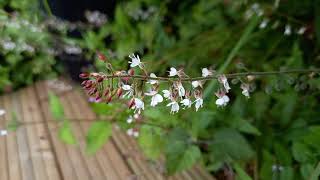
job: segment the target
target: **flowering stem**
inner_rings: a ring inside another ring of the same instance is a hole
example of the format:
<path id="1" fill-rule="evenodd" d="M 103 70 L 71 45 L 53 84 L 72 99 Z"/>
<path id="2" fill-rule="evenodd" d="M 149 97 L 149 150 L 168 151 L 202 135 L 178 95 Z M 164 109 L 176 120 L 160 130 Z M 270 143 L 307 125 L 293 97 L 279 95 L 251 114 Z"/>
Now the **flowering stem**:
<path id="1" fill-rule="evenodd" d="M 174 77 L 153 77 L 141 75 L 104 75 L 104 78 L 109 79 L 118 78 L 126 78 L 126 77 L 143 80 L 149 80 L 168 81 L 190 81 L 209 80 L 216 79 L 219 77 L 219 73 L 215 75 L 206 77 L 196 77 L 192 78 L 188 77 L 184 78 Z M 286 74 L 300 74 L 315 73 L 319 73 L 320 69 L 296 69 L 292 70 L 283 70 L 277 71 L 257 72 L 249 72 L 235 73 L 225 74 L 226 78 L 231 78 L 247 76 L 251 75 L 254 76 L 268 76 Z"/>

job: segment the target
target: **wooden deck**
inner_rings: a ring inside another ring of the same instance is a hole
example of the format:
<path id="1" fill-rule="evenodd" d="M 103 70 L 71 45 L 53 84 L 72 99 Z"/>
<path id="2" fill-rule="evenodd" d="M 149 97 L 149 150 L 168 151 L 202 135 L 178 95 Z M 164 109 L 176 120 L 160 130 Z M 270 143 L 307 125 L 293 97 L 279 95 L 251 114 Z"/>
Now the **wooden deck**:
<path id="1" fill-rule="evenodd" d="M 67 145 L 61 142 L 57 137 L 57 123 L 53 121 L 48 108 L 48 90 L 55 91 L 59 90 L 49 87 L 47 82 L 40 82 L 33 86 L 28 87 L 17 92 L 0 97 L 0 108 L 4 108 L 7 112 L 5 115 L 0 117 L 0 129 L 4 128 L 7 122 L 13 118 L 11 112 L 15 112 L 18 120 L 24 123 L 16 132 L 11 132 L 6 136 L 0 136 L 0 180 L 136 180 L 160 180 L 164 179 L 179 180 L 209 180 L 214 179 L 198 165 L 192 169 L 178 174 L 172 177 L 165 177 L 163 174 L 163 164 L 148 161 L 142 154 L 135 140 L 130 137 L 115 127 L 111 140 L 96 154 L 92 156 L 85 154 L 84 147 L 84 138 L 85 134 L 91 122 L 82 120 L 96 120 L 96 116 L 91 110 L 87 103 L 85 96 L 80 91 L 74 90 L 70 90 L 59 95 L 64 107 L 67 118 L 80 121 L 73 121 L 72 125 L 75 135 L 80 142 L 78 146 Z"/>

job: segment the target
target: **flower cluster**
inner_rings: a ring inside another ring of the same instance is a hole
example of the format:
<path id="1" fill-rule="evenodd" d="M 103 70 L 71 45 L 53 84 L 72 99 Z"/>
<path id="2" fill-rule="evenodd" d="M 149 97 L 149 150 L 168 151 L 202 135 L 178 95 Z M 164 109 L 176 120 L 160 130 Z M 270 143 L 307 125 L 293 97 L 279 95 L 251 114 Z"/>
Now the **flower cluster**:
<path id="1" fill-rule="evenodd" d="M 231 89 L 226 76 L 222 74 L 218 74 L 213 70 L 209 68 L 202 68 L 201 72 L 203 76 L 196 78 L 191 78 L 181 69 L 176 69 L 174 66 L 169 69 L 167 77 L 159 77 L 154 73 L 148 73 L 145 68 L 144 64 L 138 55 L 133 54 L 129 55 L 130 60 L 128 63 L 131 65 L 129 70 L 114 71 L 108 60 L 103 54 L 99 53 L 98 58 L 106 63 L 109 74 L 101 73 L 84 73 L 80 74 L 80 78 L 86 79 L 81 84 L 91 98 L 91 101 L 109 103 L 116 99 L 123 99 L 127 101 L 128 107 L 134 111 L 134 113 L 139 114 L 145 109 L 145 103 L 147 98 L 150 99 L 150 106 L 153 107 L 157 106 L 162 103 L 165 103 L 167 107 L 169 107 L 172 114 L 179 112 L 182 109 L 194 108 L 196 112 L 203 107 L 203 90 L 206 80 L 215 79 L 219 82 L 220 87 L 216 93 L 217 99 L 215 103 L 219 108 L 227 105 L 230 99 L 227 95 Z M 241 86 L 243 96 L 249 97 L 249 91 L 250 85 L 246 83 L 242 83 Z M 168 83 L 167 88 L 160 88 L 160 84 L 164 81 Z M 142 71 L 144 75 L 137 75 L 134 71 Z"/>

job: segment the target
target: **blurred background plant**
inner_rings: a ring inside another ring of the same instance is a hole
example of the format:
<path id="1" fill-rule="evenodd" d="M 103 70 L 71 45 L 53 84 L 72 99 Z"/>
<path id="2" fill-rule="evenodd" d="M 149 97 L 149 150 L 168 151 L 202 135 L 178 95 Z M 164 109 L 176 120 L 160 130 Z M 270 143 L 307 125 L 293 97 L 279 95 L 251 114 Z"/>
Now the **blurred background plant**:
<path id="1" fill-rule="evenodd" d="M 319 1 L 281 0 L 268 1 L 232 0 L 187 0 L 183 1 L 139 0 L 112 2 L 113 11 L 107 15 L 92 11 L 82 12 L 82 23 L 65 22 L 69 30 L 60 30 L 54 33 L 46 29 L 45 23 L 40 23 L 38 28 L 45 26 L 40 32 L 29 32 L 24 28 L 18 29 L 7 24 L 15 22 L 18 17 L 31 18 L 28 10 L 30 3 L 15 5 L 26 1 L 7 1 L 2 7 L 10 7 L 10 17 L 6 8 L 6 13 L 1 13 L 2 36 L 1 65 L 1 87 L 11 86 L 16 87 L 26 83 L 26 76 L 33 80 L 44 75 L 53 67 L 57 69 L 52 54 L 46 52 L 52 48 L 65 47 L 54 57 L 68 61 L 73 75 L 80 71 L 106 71 L 105 64 L 96 57 L 96 51 L 103 53 L 116 69 L 128 69 L 128 54 L 138 53 L 150 71 L 164 77 L 171 66 L 183 68 L 189 76 L 199 76 L 201 68 L 210 66 L 221 73 L 260 71 L 273 71 L 302 68 L 319 67 L 320 19 Z M 123 130 L 134 129 L 139 132 L 138 141 L 147 155 L 152 159 L 157 159 L 161 154 L 165 154 L 167 171 L 171 174 L 190 167 L 197 162 L 203 163 L 218 179 L 233 178 L 246 180 L 251 179 L 316 179 L 320 173 L 320 145 L 319 94 L 320 84 L 319 74 L 284 75 L 265 77 L 246 77 L 232 79 L 231 103 L 225 108 L 217 108 L 214 102 L 217 88 L 215 83 L 206 84 L 204 108 L 196 112 L 181 110 L 177 115 L 169 115 L 167 106 L 154 109 L 147 108 L 143 114 L 143 121 L 138 120 L 128 123 L 129 112 L 111 114 L 123 106 L 119 103 L 93 103 L 92 107 L 102 117 L 112 115 Z M 249 100 L 241 95 L 240 82 L 249 82 L 252 94 Z M 49 5 L 54 8 L 58 1 L 49 1 Z M 33 18 L 32 27 L 39 21 Z M 20 13 L 13 16 L 12 10 Z M 72 28 L 72 24 L 76 24 L 76 28 Z M 59 38 L 58 44 L 53 42 Z M 34 52 L 29 52 L 31 46 Z M 88 63 L 78 63 L 84 61 Z"/>

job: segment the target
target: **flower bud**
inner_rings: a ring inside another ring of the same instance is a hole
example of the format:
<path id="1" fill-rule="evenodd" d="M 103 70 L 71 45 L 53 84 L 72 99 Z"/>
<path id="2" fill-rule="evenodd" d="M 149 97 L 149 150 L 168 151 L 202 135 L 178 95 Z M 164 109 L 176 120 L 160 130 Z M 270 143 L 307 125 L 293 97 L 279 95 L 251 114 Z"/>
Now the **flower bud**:
<path id="1" fill-rule="evenodd" d="M 121 87 L 119 87 L 116 92 L 116 94 L 119 98 L 121 96 L 123 92 Z"/>
<path id="2" fill-rule="evenodd" d="M 112 100 L 112 96 L 110 94 L 106 99 L 106 103 L 110 103 Z"/>
<path id="3" fill-rule="evenodd" d="M 98 76 L 97 79 L 98 84 L 99 83 L 103 81 L 105 79 L 101 76 Z"/>
<path id="4" fill-rule="evenodd" d="M 81 84 L 81 86 L 85 86 L 88 81 L 89 80 L 84 80 Z"/>
<path id="5" fill-rule="evenodd" d="M 78 76 L 82 79 L 84 79 L 89 78 L 90 74 L 88 73 L 82 73 Z"/>
<path id="6" fill-rule="evenodd" d="M 108 96 L 110 92 L 110 90 L 111 89 L 107 88 L 104 93 L 104 96 Z"/>
<path id="7" fill-rule="evenodd" d="M 97 55 L 98 59 L 104 62 L 108 61 L 107 60 L 106 56 L 103 54 L 99 52 L 97 52 Z"/>
<path id="8" fill-rule="evenodd" d="M 128 102 L 128 108 L 130 109 L 135 105 L 135 101 L 133 97 L 132 100 L 131 98 Z"/>
<path id="9" fill-rule="evenodd" d="M 129 69 L 128 72 L 129 75 L 132 76 L 135 74 L 135 73 L 134 69 Z"/>

